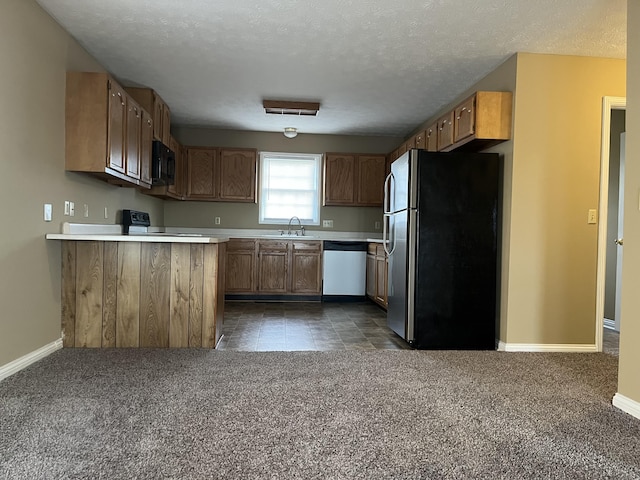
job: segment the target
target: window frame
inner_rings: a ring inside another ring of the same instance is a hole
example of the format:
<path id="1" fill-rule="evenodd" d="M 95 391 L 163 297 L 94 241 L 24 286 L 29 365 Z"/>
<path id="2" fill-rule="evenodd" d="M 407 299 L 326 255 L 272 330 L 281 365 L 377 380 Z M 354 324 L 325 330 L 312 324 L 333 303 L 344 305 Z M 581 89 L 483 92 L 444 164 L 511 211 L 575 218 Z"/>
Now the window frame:
<path id="1" fill-rule="evenodd" d="M 259 154 L 259 159 L 258 202 L 258 223 L 262 225 L 282 225 L 288 223 L 290 218 L 264 218 L 264 210 L 265 200 L 263 196 L 264 192 L 263 183 L 265 176 L 264 168 L 266 159 L 274 157 L 293 160 L 297 159 L 312 160 L 315 162 L 316 189 L 315 208 L 315 213 L 316 218 L 310 219 L 300 219 L 304 225 L 319 226 L 320 222 L 322 202 L 322 170 L 324 155 L 316 153 L 301 153 L 281 152 L 261 151 Z"/>

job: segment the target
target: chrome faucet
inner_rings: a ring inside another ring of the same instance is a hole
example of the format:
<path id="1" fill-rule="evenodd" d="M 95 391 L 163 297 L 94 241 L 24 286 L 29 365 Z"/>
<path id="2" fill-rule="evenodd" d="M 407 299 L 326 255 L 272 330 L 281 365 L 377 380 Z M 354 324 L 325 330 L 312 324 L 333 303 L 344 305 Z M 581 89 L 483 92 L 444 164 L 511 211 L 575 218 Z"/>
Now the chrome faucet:
<path id="1" fill-rule="evenodd" d="M 301 235 L 299 236 L 304 236 L 304 226 L 301 225 L 301 221 L 300 220 L 297 216 L 293 216 L 289 221 L 288 226 L 288 230 L 287 234 L 291 236 L 291 225 L 294 219 L 298 220 L 299 230 L 296 230 L 295 236 Z"/>

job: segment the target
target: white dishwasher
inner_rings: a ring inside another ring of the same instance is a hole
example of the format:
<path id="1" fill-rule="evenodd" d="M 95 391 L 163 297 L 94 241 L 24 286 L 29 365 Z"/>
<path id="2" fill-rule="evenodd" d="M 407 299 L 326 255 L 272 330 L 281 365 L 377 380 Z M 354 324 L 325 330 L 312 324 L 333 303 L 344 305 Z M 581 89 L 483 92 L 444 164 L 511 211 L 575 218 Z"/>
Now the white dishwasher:
<path id="1" fill-rule="evenodd" d="M 367 241 L 350 241 L 324 240 L 323 245 L 323 300 L 337 300 L 364 299 L 366 288 L 366 271 Z"/>

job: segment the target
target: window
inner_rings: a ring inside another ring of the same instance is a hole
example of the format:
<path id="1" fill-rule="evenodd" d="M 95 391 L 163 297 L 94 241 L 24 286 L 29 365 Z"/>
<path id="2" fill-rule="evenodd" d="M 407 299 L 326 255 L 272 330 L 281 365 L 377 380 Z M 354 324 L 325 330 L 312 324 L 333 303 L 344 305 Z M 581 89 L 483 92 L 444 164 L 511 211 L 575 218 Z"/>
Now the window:
<path id="1" fill-rule="evenodd" d="M 320 204 L 321 154 L 307 154 L 260 152 L 260 185 L 259 208 L 259 224 L 287 224 L 292 216 L 298 216 L 302 224 L 311 225 L 319 225 L 320 215 Z"/>

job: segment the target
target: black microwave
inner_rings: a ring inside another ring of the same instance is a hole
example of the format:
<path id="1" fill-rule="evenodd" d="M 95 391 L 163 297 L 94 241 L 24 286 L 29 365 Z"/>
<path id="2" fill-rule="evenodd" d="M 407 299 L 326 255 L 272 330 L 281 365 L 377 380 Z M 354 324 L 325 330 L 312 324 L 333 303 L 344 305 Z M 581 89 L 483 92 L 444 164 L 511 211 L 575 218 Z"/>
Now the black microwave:
<path id="1" fill-rule="evenodd" d="M 168 147 L 159 141 L 153 141 L 152 148 L 152 185 L 173 185 L 175 182 L 175 153 Z"/>

